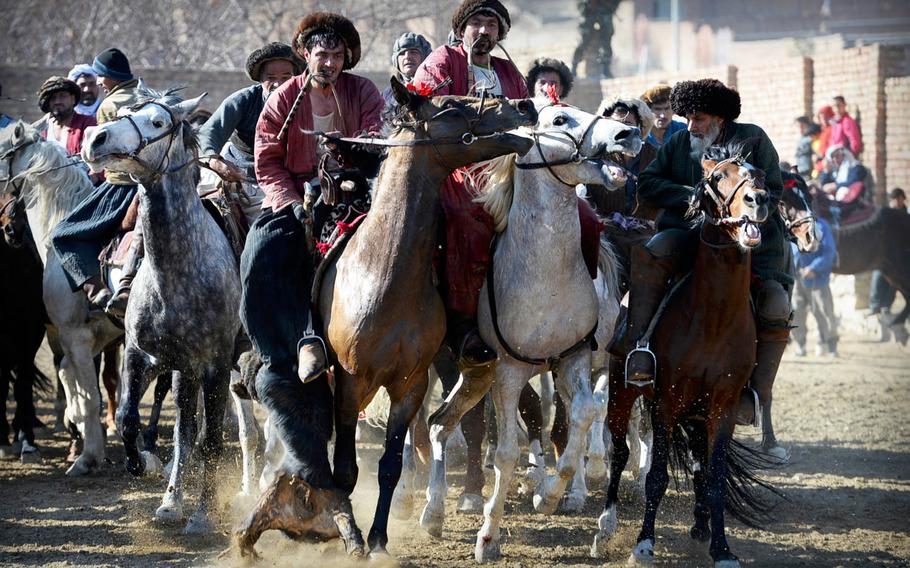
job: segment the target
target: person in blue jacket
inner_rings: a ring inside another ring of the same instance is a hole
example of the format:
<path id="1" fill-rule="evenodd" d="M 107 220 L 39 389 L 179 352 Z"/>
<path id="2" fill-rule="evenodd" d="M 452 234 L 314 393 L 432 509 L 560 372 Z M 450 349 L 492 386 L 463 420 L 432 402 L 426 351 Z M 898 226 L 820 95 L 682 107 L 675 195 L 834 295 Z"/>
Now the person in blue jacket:
<path id="1" fill-rule="evenodd" d="M 819 338 L 816 354 L 820 355 L 837 356 L 838 333 L 837 329 L 838 323 L 834 310 L 833 299 L 830 287 L 830 278 L 833 266 L 837 256 L 836 243 L 830 226 L 822 219 L 816 220 L 820 235 L 820 245 L 818 251 L 811 253 L 800 252 L 794 245 L 794 257 L 797 273 L 794 300 L 794 328 L 790 333 L 796 342 L 796 356 L 806 356 L 805 346 L 807 337 L 806 323 L 809 311 L 816 320 Z"/>

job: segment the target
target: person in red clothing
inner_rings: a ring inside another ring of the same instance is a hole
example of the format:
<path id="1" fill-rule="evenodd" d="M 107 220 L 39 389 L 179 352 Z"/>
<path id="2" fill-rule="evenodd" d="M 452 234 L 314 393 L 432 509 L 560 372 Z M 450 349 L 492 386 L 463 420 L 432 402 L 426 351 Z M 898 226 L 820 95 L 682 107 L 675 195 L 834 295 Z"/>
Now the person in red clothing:
<path id="1" fill-rule="evenodd" d="M 440 195 L 445 222 L 446 249 L 444 298 L 447 309 L 447 341 L 465 365 L 480 365 L 495 360 L 495 352 L 487 346 L 479 335 L 476 322 L 479 293 L 484 281 L 489 258 L 489 247 L 494 233 L 492 219 L 473 199 L 476 195 L 467 180 L 464 169 L 453 173 L 445 182 Z M 493 49 L 507 36 L 511 23 L 509 12 L 499 0 L 464 0 L 452 17 L 452 32 L 461 43 L 455 46 L 443 45 L 433 51 L 416 72 L 412 83 L 436 87 L 436 95 L 487 96 L 511 98 L 528 98 L 529 94 L 525 78 L 510 60 L 493 56 Z M 580 203 L 584 241 L 590 243 L 599 238 L 599 224 L 593 211 L 584 203 Z M 450 83 L 440 87 L 446 79 L 451 79 Z"/>
<path id="2" fill-rule="evenodd" d="M 839 95 L 833 98 L 833 103 L 835 117 L 832 126 L 830 141 L 830 145 L 841 144 L 852 152 L 854 156 L 859 156 L 863 148 L 861 131 L 857 123 L 847 112 L 845 98 Z"/>
<path id="3" fill-rule="evenodd" d="M 92 116 L 77 114 L 75 108 L 81 97 L 81 90 L 75 82 L 59 76 L 52 76 L 46 80 L 38 91 L 38 103 L 41 110 L 47 114 L 35 124 L 43 138 L 53 141 L 65 149 L 68 155 L 74 155 L 79 154 L 86 129 L 97 124 L 96 119 Z"/>
<path id="4" fill-rule="evenodd" d="M 316 183 L 318 156 L 323 150 L 314 137 L 303 134 L 302 130 L 336 131 L 347 137 L 379 132 L 383 98 L 370 80 L 347 72 L 358 63 L 361 53 L 360 37 L 354 25 L 341 15 L 317 11 L 303 18 L 298 27 L 291 46 L 306 63 L 306 70 L 271 92 L 256 125 L 254 148 L 255 173 L 265 197 L 261 216 L 252 224 L 241 259 L 242 298 L 240 313 L 244 328 L 264 362 L 249 392 L 266 406 L 287 449 L 286 467 L 312 485 L 321 488 L 333 486 L 324 445 L 332 431 L 332 397 L 328 381 L 316 379 L 324 374 L 327 361 L 324 343 L 311 319 L 311 288 L 314 276 L 314 262 L 307 234 L 312 221 L 303 199 Z"/>
<path id="5" fill-rule="evenodd" d="M 813 177 L 817 177 L 826 171 L 825 157 L 828 148 L 831 144 L 831 136 L 833 128 L 832 124 L 834 120 L 834 109 L 827 105 L 820 108 L 817 114 L 817 122 L 820 127 L 820 133 L 812 145 L 815 164 Z"/>

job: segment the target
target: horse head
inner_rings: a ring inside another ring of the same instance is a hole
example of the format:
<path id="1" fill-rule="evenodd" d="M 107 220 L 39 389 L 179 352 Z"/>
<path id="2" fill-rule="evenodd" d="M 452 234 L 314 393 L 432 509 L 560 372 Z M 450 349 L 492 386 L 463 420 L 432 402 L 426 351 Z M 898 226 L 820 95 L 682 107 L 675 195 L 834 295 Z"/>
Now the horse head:
<path id="1" fill-rule="evenodd" d="M 554 177 L 565 185 L 573 187 L 579 184 L 602 184 L 611 190 L 624 186 L 627 177 L 624 169 L 607 158 L 623 156 L 636 156 L 641 149 L 642 143 L 639 129 L 571 106 L 537 97 L 538 121 L 531 133 L 536 148 L 515 162 L 519 169 L 546 168 Z"/>
<path id="2" fill-rule="evenodd" d="M 796 239 L 800 252 L 816 252 L 820 245 L 820 230 L 810 204 L 811 198 L 804 180 L 797 174 L 788 174 L 783 174 L 784 187 L 779 205 L 780 213 L 789 231 Z"/>
<path id="3" fill-rule="evenodd" d="M 18 181 L 22 179 L 23 175 L 31 166 L 30 159 L 21 150 L 41 140 L 39 131 L 20 120 L 13 125 L 7 127 L 0 131 L 0 194 L 9 193 L 19 187 Z"/>
<path id="4" fill-rule="evenodd" d="M 131 174 L 139 179 L 147 179 L 175 172 L 187 165 L 186 154 L 195 149 L 195 137 L 192 127 L 185 121 L 207 94 L 183 102 L 172 90 L 162 93 L 140 91 L 148 97 L 131 106 L 120 110 L 116 119 L 92 129 L 84 141 L 81 154 L 84 161 L 97 170 L 105 169 Z"/>
<path id="5" fill-rule="evenodd" d="M 12 248 L 21 248 L 28 230 L 28 219 L 25 212 L 24 202 L 20 197 L 17 191 L 8 193 L 0 194 L 0 228 L 2 230 L 5 243 Z"/>
<path id="6" fill-rule="evenodd" d="M 741 150 L 731 150 L 720 147 L 710 147 L 701 161 L 704 175 L 698 186 L 697 197 L 698 206 L 704 214 L 706 222 L 717 227 L 745 250 L 753 249 L 761 243 L 761 235 L 758 225 L 765 222 L 769 215 L 770 196 L 764 185 L 765 173 L 748 163 Z"/>
<path id="7" fill-rule="evenodd" d="M 480 98 L 453 96 L 432 96 L 433 90 L 423 85 L 405 87 L 394 76 L 391 80 L 392 91 L 400 109 L 389 121 L 397 134 L 403 131 L 410 131 L 419 139 L 433 140 L 433 152 L 440 164 L 452 170 L 499 156 L 514 153 L 524 154 L 531 148 L 532 142 L 526 137 L 506 132 L 522 126 L 530 126 L 536 121 L 537 114 L 532 102 L 528 100 L 511 101 L 484 96 Z"/>

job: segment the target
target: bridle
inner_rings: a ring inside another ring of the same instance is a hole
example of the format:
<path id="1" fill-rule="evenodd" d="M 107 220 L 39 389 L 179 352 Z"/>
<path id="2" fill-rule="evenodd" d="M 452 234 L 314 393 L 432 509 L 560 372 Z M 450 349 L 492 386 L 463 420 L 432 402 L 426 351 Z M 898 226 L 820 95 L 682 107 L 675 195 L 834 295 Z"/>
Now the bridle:
<path id="1" fill-rule="evenodd" d="M 797 192 L 795 192 L 804 206 L 803 210 L 808 213 L 793 220 L 788 219 L 785 214 L 783 217 L 785 225 L 788 231 L 792 231 L 803 225 L 816 222 L 817 218 L 812 211 L 801 189 Z M 782 199 L 780 203 L 786 207 L 786 205 Z M 785 187 L 785 191 L 791 188 Z"/>
<path id="2" fill-rule="evenodd" d="M 751 174 L 742 178 L 727 196 L 723 195 L 717 186 L 714 177 L 719 168 L 732 163 L 742 167 L 744 163 L 742 156 L 735 156 L 716 163 L 709 173 L 699 183 L 697 187 L 702 193 L 708 195 L 717 207 L 720 213 L 717 217 L 706 211 L 705 218 L 708 223 L 716 226 L 737 227 L 753 221 L 746 215 L 734 217 L 731 212 L 730 207 L 737 194 L 745 184 L 751 182 L 753 187 L 760 188 L 755 182 L 759 181 Z"/>
<path id="3" fill-rule="evenodd" d="M 587 155 L 582 152 L 583 144 L 593 130 L 598 121 L 605 117 L 595 114 L 585 129 L 581 137 L 577 139 L 570 133 L 563 130 L 532 130 L 530 134 L 535 142 L 535 147 L 541 158 L 541 162 L 523 163 L 514 164 L 518 169 L 529 170 L 545 168 L 556 180 L 565 185 L 572 187 L 576 185 L 565 181 L 554 171 L 553 167 L 575 163 L 578 164 L 584 161 L 592 161 L 600 158 L 595 155 Z M 574 147 L 574 151 L 569 157 L 553 161 L 548 160 L 544 155 L 540 139 L 543 135 L 560 136 L 566 137 Z M 577 108 L 561 103 L 545 105 L 541 110 L 553 106 L 559 106 L 571 108 Z"/>
<path id="4" fill-rule="evenodd" d="M 172 174 L 180 171 L 191 164 L 199 162 L 200 158 L 196 155 L 185 163 L 165 169 L 165 164 L 169 162 L 169 154 L 176 136 L 181 130 L 184 124 L 167 105 L 154 100 L 146 100 L 129 107 L 129 111 L 136 112 L 149 105 L 154 105 L 164 109 L 167 113 L 172 124 L 165 132 L 153 137 L 145 137 L 131 114 L 125 114 L 114 119 L 111 123 L 126 119 L 136 132 L 140 141 L 136 148 L 125 154 L 118 154 L 136 162 L 144 169 L 151 173 L 144 181 L 153 181 L 165 175 Z M 168 139 L 167 146 L 157 166 L 153 167 L 138 156 L 145 148 L 165 138 Z"/>

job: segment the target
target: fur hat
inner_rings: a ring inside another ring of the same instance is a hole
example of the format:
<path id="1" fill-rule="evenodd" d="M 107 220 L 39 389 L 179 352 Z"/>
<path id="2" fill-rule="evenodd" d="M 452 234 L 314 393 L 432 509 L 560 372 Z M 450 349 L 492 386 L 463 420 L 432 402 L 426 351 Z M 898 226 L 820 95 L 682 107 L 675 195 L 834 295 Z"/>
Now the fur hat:
<path id="1" fill-rule="evenodd" d="M 261 80 L 261 71 L 265 63 L 275 60 L 284 60 L 289 62 L 293 65 L 295 75 L 300 73 L 302 69 L 302 63 L 290 46 L 277 42 L 272 42 L 252 52 L 248 57 L 246 64 L 246 71 L 251 80 L 258 82 Z"/>
<path id="2" fill-rule="evenodd" d="M 452 30 L 458 35 L 460 35 L 468 19 L 472 16 L 480 12 L 489 12 L 495 15 L 498 19 L 500 24 L 498 41 L 504 40 L 511 26 L 511 22 L 509 12 L 499 0 L 464 0 L 453 16 L 452 21 Z"/>
<path id="3" fill-rule="evenodd" d="M 313 12 L 302 19 L 299 24 L 292 44 L 299 58 L 305 59 L 304 52 L 306 41 L 311 35 L 321 32 L 333 32 L 339 36 L 345 44 L 346 52 L 344 70 L 350 69 L 356 66 L 361 57 L 361 42 L 360 37 L 353 23 L 342 15 L 326 12 Z"/>
<path id="4" fill-rule="evenodd" d="M 561 98 L 567 97 L 573 85 L 574 79 L 573 75 L 565 63 L 559 60 L 550 58 L 543 57 L 535 60 L 527 74 L 527 86 L 529 93 L 533 93 L 534 86 L 540 74 L 546 71 L 552 71 L 557 73 L 560 77 L 563 88 Z"/>
<path id="5" fill-rule="evenodd" d="M 639 99 L 626 95 L 617 96 L 605 98 L 601 103 L 596 114 L 607 117 L 610 116 L 618 105 L 623 105 L 637 112 L 639 119 L 642 140 L 646 139 L 649 135 L 654 125 L 655 118 L 653 113 L 645 102 Z"/>
<path id="6" fill-rule="evenodd" d="M 39 89 L 37 93 L 39 106 L 42 112 L 49 112 L 49 102 L 52 95 L 57 92 L 63 91 L 68 92 L 74 96 L 76 105 L 81 101 L 81 90 L 75 82 L 60 76 L 52 76 L 45 81 Z"/>
<path id="7" fill-rule="evenodd" d="M 432 50 L 431 44 L 423 35 L 412 32 L 405 32 L 394 43 L 391 56 L 392 66 L 398 71 L 398 65 L 397 58 L 403 52 L 409 49 L 415 49 L 421 52 L 424 59 L 429 55 Z"/>
<path id="8" fill-rule="evenodd" d="M 670 101 L 673 112 L 677 115 L 683 117 L 699 112 L 721 117 L 728 121 L 734 121 L 741 113 L 741 101 L 739 93 L 735 90 L 728 87 L 716 79 L 702 79 L 697 81 L 683 81 L 678 83 L 673 87 L 670 97 Z"/>
<path id="9" fill-rule="evenodd" d="M 644 102 L 650 106 L 657 104 L 669 103 L 672 88 L 664 83 L 652 87 L 646 90 L 640 97 Z"/>

